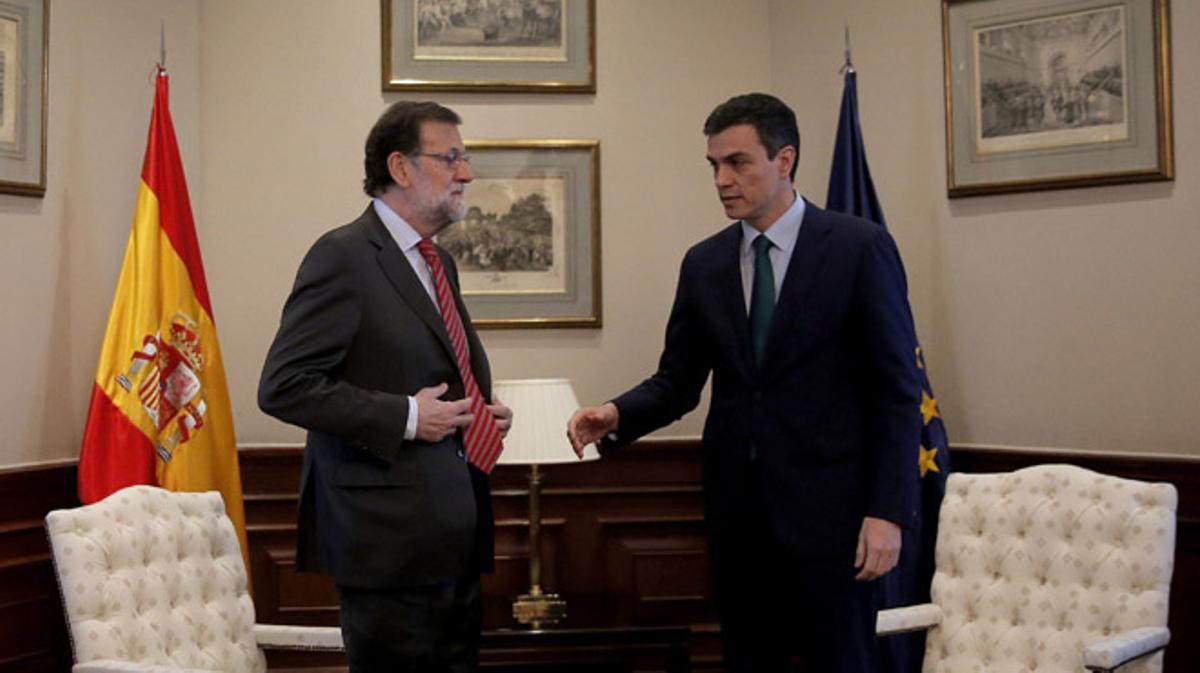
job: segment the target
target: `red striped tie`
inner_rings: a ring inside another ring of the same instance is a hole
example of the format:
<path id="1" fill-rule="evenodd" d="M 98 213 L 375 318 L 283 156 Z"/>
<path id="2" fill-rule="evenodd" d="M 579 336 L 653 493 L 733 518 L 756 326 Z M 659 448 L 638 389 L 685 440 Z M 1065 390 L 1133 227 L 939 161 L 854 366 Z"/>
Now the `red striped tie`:
<path id="1" fill-rule="evenodd" d="M 470 364 L 468 345 L 465 333 L 444 268 L 434 244 L 426 238 L 418 242 L 418 248 L 430 269 L 437 296 L 437 302 L 453 347 L 466 395 L 473 399 L 471 410 L 475 420 L 465 431 L 463 438 L 469 462 L 487 474 L 491 472 L 503 448 L 500 432 L 474 377 Z"/>

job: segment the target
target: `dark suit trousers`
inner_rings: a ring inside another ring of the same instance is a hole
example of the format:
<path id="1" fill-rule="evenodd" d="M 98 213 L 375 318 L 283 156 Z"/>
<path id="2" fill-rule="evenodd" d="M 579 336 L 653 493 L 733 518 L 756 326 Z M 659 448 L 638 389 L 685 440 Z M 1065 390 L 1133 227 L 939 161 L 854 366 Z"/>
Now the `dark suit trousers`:
<path id="1" fill-rule="evenodd" d="M 482 599 L 478 571 L 470 570 L 459 578 L 429 586 L 398 589 L 370 589 L 338 585 L 342 633 L 351 673 L 471 673 L 477 668 L 482 618 Z"/>
<path id="2" fill-rule="evenodd" d="M 876 612 L 871 583 L 854 581 L 853 550 L 832 550 L 829 556 L 796 557 L 783 551 L 771 529 L 754 467 L 745 491 L 748 497 L 738 505 L 738 525 L 731 526 L 712 541 L 717 606 L 721 622 L 726 673 L 777 673 L 796 670 L 818 673 L 872 673 L 877 670 L 875 631 Z"/>

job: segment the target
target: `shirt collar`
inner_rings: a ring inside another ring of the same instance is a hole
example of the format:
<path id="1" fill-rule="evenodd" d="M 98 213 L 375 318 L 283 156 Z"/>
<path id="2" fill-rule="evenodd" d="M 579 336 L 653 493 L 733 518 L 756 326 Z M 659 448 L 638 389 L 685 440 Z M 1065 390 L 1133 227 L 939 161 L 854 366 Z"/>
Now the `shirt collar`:
<path id="1" fill-rule="evenodd" d="M 788 210 L 782 215 L 762 234 L 767 236 L 774 246 L 778 247 L 786 254 L 790 255 L 795 245 L 806 208 L 805 201 L 798 193 L 794 192 L 795 200 Z M 741 248 L 742 254 L 748 254 L 753 241 L 761 232 L 741 220 L 742 235 Z"/>
<path id="2" fill-rule="evenodd" d="M 373 207 L 384 225 L 402 251 L 406 253 L 420 242 L 421 236 L 410 225 L 379 198 L 373 198 Z"/>

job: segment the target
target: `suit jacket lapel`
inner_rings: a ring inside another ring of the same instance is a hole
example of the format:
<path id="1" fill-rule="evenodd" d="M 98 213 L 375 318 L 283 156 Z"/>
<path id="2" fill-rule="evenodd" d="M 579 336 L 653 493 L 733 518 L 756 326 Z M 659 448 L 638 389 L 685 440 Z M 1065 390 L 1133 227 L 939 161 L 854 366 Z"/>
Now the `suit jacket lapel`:
<path id="1" fill-rule="evenodd" d="M 718 290 L 718 314 L 733 317 L 730 323 L 733 333 L 733 343 L 735 361 L 748 380 L 753 378 L 757 368 L 754 359 L 741 274 L 740 258 L 741 250 L 741 224 L 736 222 L 721 233 L 725 238 L 715 274 Z"/>
<path id="2" fill-rule="evenodd" d="M 822 211 L 806 200 L 804 216 L 773 314 L 764 358 L 764 362 L 769 363 L 779 357 L 786 341 L 788 351 L 795 351 L 798 347 L 797 341 L 804 336 L 804 311 L 808 298 L 821 276 L 826 259 L 829 240 L 830 224 Z"/>
<path id="3" fill-rule="evenodd" d="M 373 207 L 368 206 L 368 237 L 377 248 L 376 259 L 389 282 L 401 297 L 430 329 L 442 345 L 451 361 L 455 361 L 453 348 L 440 313 L 401 250 L 374 211 Z"/>

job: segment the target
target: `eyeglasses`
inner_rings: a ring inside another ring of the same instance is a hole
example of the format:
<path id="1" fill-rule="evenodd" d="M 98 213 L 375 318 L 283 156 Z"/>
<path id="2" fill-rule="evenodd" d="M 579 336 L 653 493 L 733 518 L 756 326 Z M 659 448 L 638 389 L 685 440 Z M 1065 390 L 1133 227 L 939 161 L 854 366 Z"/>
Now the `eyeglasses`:
<path id="1" fill-rule="evenodd" d="M 456 149 L 453 149 L 446 153 L 414 152 L 413 154 L 419 156 L 427 156 L 441 160 L 446 166 L 448 170 L 453 171 L 457 170 L 460 164 L 470 164 L 472 156 L 466 152 L 461 152 Z"/>

